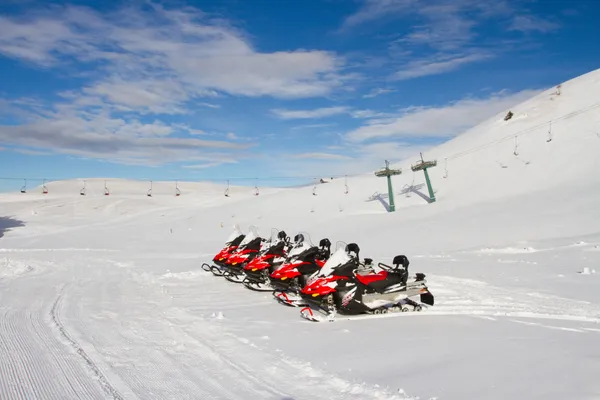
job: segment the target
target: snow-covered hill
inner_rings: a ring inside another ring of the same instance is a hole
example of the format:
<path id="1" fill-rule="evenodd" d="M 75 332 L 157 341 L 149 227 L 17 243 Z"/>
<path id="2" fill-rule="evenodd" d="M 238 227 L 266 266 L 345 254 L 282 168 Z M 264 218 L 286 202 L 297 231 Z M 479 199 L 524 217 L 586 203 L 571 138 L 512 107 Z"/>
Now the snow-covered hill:
<path id="1" fill-rule="evenodd" d="M 504 122 L 505 111 L 439 147 L 424 150 L 425 160 L 437 159 L 439 165 L 429 170 L 437 201 L 429 204 L 423 174 L 410 171 L 419 154 L 395 166 L 404 172 L 393 179 L 397 212 L 386 213 L 386 181 L 370 172 L 316 186 L 285 189 L 262 189 L 257 197 L 252 187 L 231 187 L 227 198 L 222 184 L 179 182 L 180 196 L 175 196 L 175 182 L 152 182 L 152 198 L 146 195 L 151 183 L 106 178 L 111 195 L 104 196 L 104 179 L 85 179 L 86 196 L 79 195 L 84 181 L 49 182 L 44 196 L 39 188 L 0 196 L 0 332 L 0 398 L 47 398 L 84 396 L 92 398 L 306 399 L 502 398 L 590 399 L 600 396 L 595 371 L 600 370 L 597 343 L 600 338 L 600 264 L 600 160 L 600 70 L 564 83 L 558 96 L 554 87 L 511 109 L 515 116 Z M 199 267 L 219 250 L 235 222 L 245 230 L 254 224 L 265 237 L 276 227 L 290 234 L 306 231 L 315 243 L 322 238 L 359 243 L 362 256 L 386 262 L 399 253 L 411 259 L 411 272 L 425 272 L 437 305 L 423 312 L 314 325 L 299 318 L 298 309 L 280 306 L 267 294 L 256 293 L 203 272 Z"/>

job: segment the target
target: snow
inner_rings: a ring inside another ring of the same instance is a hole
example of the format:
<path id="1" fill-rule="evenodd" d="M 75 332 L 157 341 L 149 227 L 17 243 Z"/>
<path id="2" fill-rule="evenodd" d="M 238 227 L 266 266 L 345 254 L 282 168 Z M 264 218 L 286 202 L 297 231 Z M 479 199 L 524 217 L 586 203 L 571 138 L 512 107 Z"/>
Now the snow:
<path id="1" fill-rule="evenodd" d="M 179 182 L 182 195 L 176 198 L 174 182 L 153 182 L 153 197 L 145 196 L 150 183 L 106 178 L 112 194 L 104 196 L 104 179 L 86 179 L 86 196 L 78 195 L 84 180 L 46 183 L 49 193 L 42 196 L 40 188 L 0 195 L 0 398 L 181 399 L 504 399 L 511 398 L 590 399 L 600 397 L 597 373 L 600 369 L 600 274 L 596 273 L 600 259 L 600 157 L 600 107 L 595 106 L 600 88 L 600 70 L 564 83 L 559 97 L 552 88 L 513 108 L 514 119 L 502 121 L 507 110 L 441 146 L 424 151 L 424 158 L 439 160 L 430 173 L 437 200 L 429 205 L 422 172 L 413 174 L 409 168 L 419 155 L 392 167 L 405 171 L 393 179 L 397 212 L 389 214 L 372 193 L 386 193 L 386 181 L 369 173 L 348 178 L 348 195 L 342 179 L 319 185 L 313 197 L 312 188 L 264 189 L 255 197 L 253 188 L 231 187 L 227 198 L 222 184 Z M 356 319 L 337 318 L 333 323 L 311 323 L 299 317 L 299 309 L 279 305 L 269 293 L 257 293 L 201 270 L 200 266 L 220 250 L 237 223 L 246 234 L 253 224 L 263 237 L 270 237 L 272 227 L 292 235 L 305 231 L 315 244 L 322 238 L 360 245 L 361 256 L 388 263 L 398 254 L 408 255 L 411 273 L 424 272 L 437 304 L 421 312 L 366 316 Z M 548 142 L 548 121 L 552 120 L 552 141 Z M 512 153 L 518 133 L 518 156 Z"/>

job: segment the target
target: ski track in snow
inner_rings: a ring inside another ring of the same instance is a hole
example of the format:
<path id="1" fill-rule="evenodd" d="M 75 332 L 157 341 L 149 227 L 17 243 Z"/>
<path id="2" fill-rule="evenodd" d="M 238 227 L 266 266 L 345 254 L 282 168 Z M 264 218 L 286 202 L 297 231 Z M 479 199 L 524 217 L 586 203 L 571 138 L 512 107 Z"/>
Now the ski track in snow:
<path id="1" fill-rule="evenodd" d="M 82 366 L 77 358 L 57 337 L 50 324 L 50 313 L 47 306 L 51 303 L 47 291 L 36 291 L 35 296 L 29 297 L 30 301 L 25 304 L 20 297 L 17 301 L 11 301 L 11 293 L 7 293 L 0 308 L 0 375 L 0 398 L 15 399 L 43 399 L 62 398 L 97 399 L 104 398 L 101 389 Z"/>

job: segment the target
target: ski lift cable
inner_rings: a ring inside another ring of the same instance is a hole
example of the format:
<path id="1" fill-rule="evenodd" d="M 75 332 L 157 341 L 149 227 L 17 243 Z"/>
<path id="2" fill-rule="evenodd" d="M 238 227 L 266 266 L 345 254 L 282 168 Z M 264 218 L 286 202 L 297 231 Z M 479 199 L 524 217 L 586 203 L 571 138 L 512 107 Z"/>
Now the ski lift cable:
<path id="1" fill-rule="evenodd" d="M 585 113 L 593 110 L 600 107 L 600 102 L 591 105 L 553 119 L 526 129 L 505 136 L 501 138 L 472 148 L 455 154 L 446 158 L 450 159 L 449 160 L 458 158 L 478 151 L 491 146 L 513 138 L 516 135 L 523 135 L 535 132 L 549 123 L 553 123 L 574 117 Z"/>
<path id="2" fill-rule="evenodd" d="M 446 157 L 446 160 L 453 160 L 478 151 L 513 138 L 517 135 L 520 136 L 535 132 L 539 129 L 549 124 L 554 124 L 559 121 L 565 120 L 591 111 L 600 107 L 600 102 L 590 105 L 539 124 L 505 136 L 493 141 L 479 145 L 461 152 Z M 299 180 L 314 179 L 314 176 L 304 176 L 300 175 L 296 176 L 263 176 L 259 178 L 265 181 L 274 180 Z M 254 180 L 258 178 L 254 177 L 229 177 L 228 181 L 235 181 Z M 30 181 L 42 181 L 45 179 L 52 181 L 56 181 L 71 178 L 25 178 Z M 208 178 L 202 179 L 202 181 L 213 182 L 222 180 L 224 178 Z M 10 177 L 0 177 L 0 180 L 23 180 L 24 178 Z M 343 177 L 346 175 L 330 174 L 323 174 L 338 178 Z M 175 179 L 166 179 L 163 181 L 175 181 Z M 600 137 L 600 133 L 594 133 Z"/>

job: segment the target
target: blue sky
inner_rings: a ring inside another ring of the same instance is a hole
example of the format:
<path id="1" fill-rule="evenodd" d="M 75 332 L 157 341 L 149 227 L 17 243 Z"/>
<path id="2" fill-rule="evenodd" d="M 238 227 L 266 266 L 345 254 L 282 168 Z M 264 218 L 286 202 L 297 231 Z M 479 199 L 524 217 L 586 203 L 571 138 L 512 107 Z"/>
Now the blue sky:
<path id="1" fill-rule="evenodd" d="M 385 158 L 396 161 L 447 139 L 542 90 L 600 67 L 596 41 L 599 36 L 600 3 L 595 1 L 498 0 L 489 3 L 473 0 L 271 0 L 251 1 L 239 0 L 172 2 L 103 2 L 99 1 L 43 2 L 10 0 L 0 6 L 0 177 L 61 179 L 87 177 L 114 177 L 138 179 L 225 180 L 258 177 L 260 185 L 299 184 L 302 177 L 353 174 L 377 169 Z M 21 183 L 0 179 L 0 189 L 20 187 Z"/>

